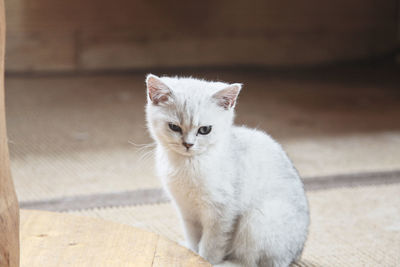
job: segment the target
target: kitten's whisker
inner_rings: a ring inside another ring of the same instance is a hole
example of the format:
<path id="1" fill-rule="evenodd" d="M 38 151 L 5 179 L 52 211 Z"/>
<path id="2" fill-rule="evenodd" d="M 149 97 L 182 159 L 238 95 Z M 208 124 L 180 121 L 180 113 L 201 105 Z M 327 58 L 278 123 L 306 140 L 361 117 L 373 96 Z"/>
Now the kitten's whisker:
<path id="1" fill-rule="evenodd" d="M 157 145 L 154 143 L 154 142 L 142 144 L 137 144 L 132 141 L 128 141 L 128 143 L 136 147 L 153 147 Z"/>
<path id="2" fill-rule="evenodd" d="M 148 160 L 154 155 L 154 149 L 147 151 L 144 153 L 142 153 L 142 154 L 138 160 L 140 164 L 141 163 L 146 162 Z"/>
<path id="3" fill-rule="evenodd" d="M 128 143 L 136 147 L 137 151 L 137 153 L 141 153 L 146 150 L 149 149 L 151 150 L 155 148 L 156 146 L 157 145 L 153 142 L 154 143 L 142 144 L 137 144 L 131 141 L 128 141 Z"/>
<path id="4" fill-rule="evenodd" d="M 154 155 L 155 153 L 155 149 L 156 145 L 154 142 L 146 144 L 137 144 L 131 141 L 129 141 L 130 144 L 136 147 L 136 153 L 139 155 L 137 160 L 136 163 L 137 168 L 139 169 L 143 168 Z"/>

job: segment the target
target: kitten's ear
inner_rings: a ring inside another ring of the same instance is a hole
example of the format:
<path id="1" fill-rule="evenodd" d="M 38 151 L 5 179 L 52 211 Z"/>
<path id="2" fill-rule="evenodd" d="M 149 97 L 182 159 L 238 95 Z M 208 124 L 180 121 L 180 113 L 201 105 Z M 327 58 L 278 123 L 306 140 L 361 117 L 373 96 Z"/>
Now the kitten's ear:
<path id="1" fill-rule="evenodd" d="M 160 78 L 152 74 L 148 74 L 146 78 L 147 92 L 148 98 L 153 104 L 157 105 L 164 102 L 168 101 L 171 96 L 172 93 L 169 87 L 163 82 L 162 82 Z"/>
<path id="2" fill-rule="evenodd" d="M 234 107 L 236 104 L 237 98 L 242 87 L 242 84 L 238 83 L 234 83 L 236 84 L 232 84 L 225 88 L 215 93 L 212 97 L 212 98 L 216 100 L 217 104 L 227 110 Z"/>

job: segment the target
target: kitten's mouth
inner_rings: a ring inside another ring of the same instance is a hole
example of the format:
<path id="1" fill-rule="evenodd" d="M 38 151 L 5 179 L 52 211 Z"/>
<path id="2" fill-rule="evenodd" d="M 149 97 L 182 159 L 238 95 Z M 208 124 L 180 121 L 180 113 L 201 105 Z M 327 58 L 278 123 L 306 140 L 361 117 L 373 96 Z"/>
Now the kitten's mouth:
<path id="1" fill-rule="evenodd" d="M 193 150 L 189 149 L 185 149 L 179 150 L 181 149 L 178 149 L 174 151 L 182 155 L 187 156 L 191 156 L 195 155 L 195 152 Z"/>
<path id="2" fill-rule="evenodd" d="M 181 155 L 188 157 L 194 156 L 194 155 L 198 154 L 199 151 L 195 150 L 192 148 L 188 148 L 172 146 L 173 147 L 169 147 L 170 150 Z"/>
<path id="3" fill-rule="evenodd" d="M 164 148 L 174 153 L 176 153 L 182 156 L 188 157 L 192 157 L 201 154 L 207 150 L 204 149 L 199 149 L 199 147 L 195 146 L 188 148 L 180 144 L 174 143 L 162 143 Z"/>

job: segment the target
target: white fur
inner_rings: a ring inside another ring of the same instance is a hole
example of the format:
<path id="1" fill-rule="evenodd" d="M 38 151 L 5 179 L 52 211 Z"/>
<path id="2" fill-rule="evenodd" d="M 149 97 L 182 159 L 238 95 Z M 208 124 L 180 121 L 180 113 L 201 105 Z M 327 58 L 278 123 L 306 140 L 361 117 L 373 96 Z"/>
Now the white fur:
<path id="1" fill-rule="evenodd" d="M 170 194 L 181 218 L 188 247 L 199 254 L 213 264 L 224 266 L 287 266 L 300 256 L 307 236 L 309 221 L 308 206 L 302 183 L 297 172 L 281 146 L 268 135 L 261 131 L 233 125 L 235 101 L 241 85 L 207 81 L 190 78 L 174 78 L 149 75 L 146 81 L 148 86 L 156 87 L 162 84 L 162 93 L 167 94 L 162 102 L 153 103 L 148 90 L 148 103 L 146 108 L 148 127 L 151 135 L 156 142 L 156 169 L 166 189 Z M 227 97 L 232 97 L 232 92 L 236 93 L 228 108 L 223 108 L 215 97 L 223 95 L 222 90 L 229 87 L 235 89 L 227 92 Z M 196 135 L 199 127 L 212 125 L 212 131 L 207 135 Z M 169 129 L 168 122 L 182 127 L 182 134 Z M 183 146 L 182 141 L 195 144 L 189 149 Z"/>

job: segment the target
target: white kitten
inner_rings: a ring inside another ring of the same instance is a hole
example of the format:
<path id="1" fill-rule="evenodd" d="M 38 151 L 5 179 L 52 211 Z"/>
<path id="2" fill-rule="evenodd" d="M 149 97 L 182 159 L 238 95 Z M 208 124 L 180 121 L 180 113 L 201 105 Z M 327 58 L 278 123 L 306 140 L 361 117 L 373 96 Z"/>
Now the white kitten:
<path id="1" fill-rule="evenodd" d="M 174 202 L 181 218 L 189 248 L 196 252 L 213 264 L 244 266 L 287 266 L 300 256 L 307 236 L 309 221 L 308 204 L 300 178 L 288 157 L 279 144 L 263 132 L 233 125 L 234 107 L 242 84 L 228 84 L 220 82 L 211 82 L 189 78 L 173 78 L 148 75 L 146 80 L 148 100 L 146 108 L 148 127 L 151 135 L 157 143 L 156 154 L 156 165 L 158 174 Z"/>

